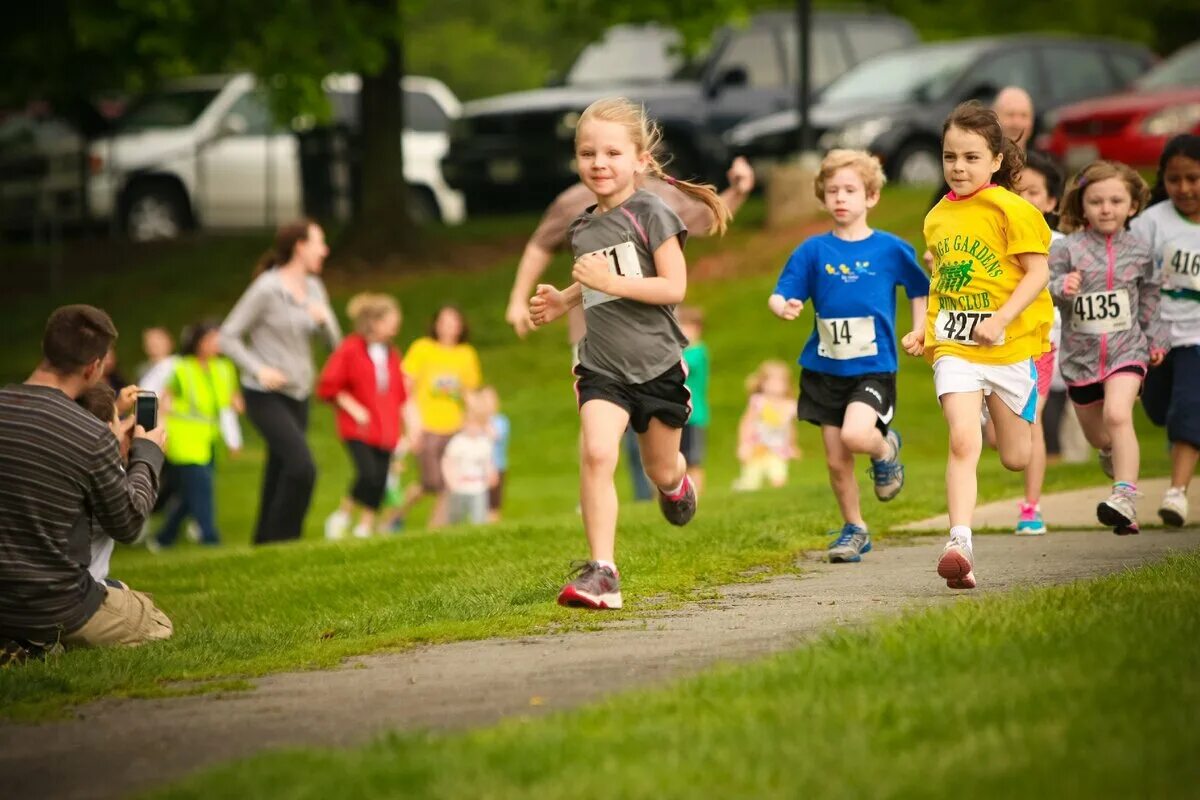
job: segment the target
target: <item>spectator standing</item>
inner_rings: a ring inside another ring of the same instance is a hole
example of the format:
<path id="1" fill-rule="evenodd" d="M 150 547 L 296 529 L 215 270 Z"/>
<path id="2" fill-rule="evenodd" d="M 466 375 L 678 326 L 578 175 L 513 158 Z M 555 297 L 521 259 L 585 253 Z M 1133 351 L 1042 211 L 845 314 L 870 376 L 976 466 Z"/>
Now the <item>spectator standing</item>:
<path id="1" fill-rule="evenodd" d="M 162 425 L 150 432 L 136 426 L 126 467 L 111 429 L 75 402 L 82 393 L 104 379 L 103 364 L 118 334 L 107 314 L 91 306 L 77 305 L 58 308 L 46 323 L 40 364 L 25 382 L 0 388 L 0 474 L 4 475 L 4 490 L 0 495 L 0 637 L 48 645 L 58 642 L 70 646 L 136 645 L 171 636 L 172 624 L 145 593 L 99 584 L 72 554 L 71 536 L 80 518 L 89 511 L 105 534 L 123 543 L 133 543 L 154 503 L 166 432 Z M 132 406 L 133 393 L 122 394 L 122 405 Z"/>
<path id="2" fill-rule="evenodd" d="M 255 278 L 221 326 L 220 347 L 240 369 L 246 413 L 266 442 L 267 454 L 254 542 L 261 544 L 300 538 L 316 478 L 316 468 L 306 440 L 309 405 L 315 373 L 310 341 L 319 334 L 332 350 L 341 340 L 341 331 L 319 276 L 328 253 L 322 228 L 309 219 L 283 225 L 277 231 L 274 247 L 260 259 Z"/>
<path id="3" fill-rule="evenodd" d="M 500 411 L 500 402 L 496 389 L 491 385 L 481 388 L 480 394 L 488 413 L 488 425 L 493 444 L 493 466 L 496 471 L 496 483 L 489 489 L 488 510 L 488 522 L 496 522 L 500 520 L 508 465 L 508 451 L 511 433 L 511 424 L 508 416 Z"/>
<path id="4" fill-rule="evenodd" d="M 490 427 L 491 409 L 480 391 L 472 391 L 467 394 L 464 424 L 461 430 L 451 437 L 444 450 L 442 461 L 442 472 L 448 496 L 448 523 L 453 524 L 464 522 L 481 524 L 487 521 L 490 490 L 498 484 L 498 474 L 493 462 L 494 442 Z"/>

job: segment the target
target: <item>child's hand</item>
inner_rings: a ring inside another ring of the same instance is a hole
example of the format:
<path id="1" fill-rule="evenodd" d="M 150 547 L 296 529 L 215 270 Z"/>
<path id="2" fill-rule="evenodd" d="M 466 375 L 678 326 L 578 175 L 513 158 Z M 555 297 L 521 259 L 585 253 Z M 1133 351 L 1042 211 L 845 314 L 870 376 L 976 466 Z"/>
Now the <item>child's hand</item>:
<path id="1" fill-rule="evenodd" d="M 903 336 L 901 342 L 903 348 L 910 356 L 923 356 L 925 349 L 925 329 L 923 327 L 913 330 Z"/>
<path id="2" fill-rule="evenodd" d="M 595 290 L 608 293 L 613 277 L 609 270 L 607 258 L 599 254 L 593 253 L 581 257 L 574 262 L 572 269 L 572 276 L 574 280 L 587 287 Z"/>
<path id="3" fill-rule="evenodd" d="M 1064 277 L 1063 290 L 1063 295 L 1068 296 L 1076 294 L 1080 288 L 1082 280 L 1082 274 L 1078 271 L 1073 271 Z"/>
<path id="4" fill-rule="evenodd" d="M 1003 338 L 1005 326 L 996 316 L 992 316 L 983 320 L 976 325 L 970 337 L 980 345 L 990 346 L 995 344 Z"/>
<path id="5" fill-rule="evenodd" d="M 1151 348 L 1150 353 L 1150 367 L 1156 367 L 1161 365 L 1166 355 L 1167 350 L 1160 348 Z"/>
<path id="6" fill-rule="evenodd" d="M 802 311 L 804 307 L 803 301 L 796 299 L 786 299 L 777 294 L 770 297 L 768 305 L 771 311 L 777 316 L 786 321 L 792 321 L 796 319 Z"/>
<path id="7" fill-rule="evenodd" d="M 538 284 L 535 295 L 530 299 L 529 308 L 530 319 L 535 327 L 539 327 L 553 321 L 566 313 L 567 307 L 562 292 L 547 284 Z"/>
<path id="8" fill-rule="evenodd" d="M 923 255 L 923 262 L 927 271 L 932 272 L 935 262 L 934 256 L 931 250 L 926 250 Z"/>

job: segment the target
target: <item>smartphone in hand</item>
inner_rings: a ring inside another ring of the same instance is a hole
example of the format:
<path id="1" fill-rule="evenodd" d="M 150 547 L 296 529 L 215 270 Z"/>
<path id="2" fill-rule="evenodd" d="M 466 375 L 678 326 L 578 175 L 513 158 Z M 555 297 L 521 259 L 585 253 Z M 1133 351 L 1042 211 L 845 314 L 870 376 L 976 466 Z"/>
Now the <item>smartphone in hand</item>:
<path id="1" fill-rule="evenodd" d="M 135 407 L 135 419 L 136 425 L 141 427 L 147 431 L 151 431 L 158 427 L 158 397 L 155 392 L 142 390 L 138 392 Z"/>

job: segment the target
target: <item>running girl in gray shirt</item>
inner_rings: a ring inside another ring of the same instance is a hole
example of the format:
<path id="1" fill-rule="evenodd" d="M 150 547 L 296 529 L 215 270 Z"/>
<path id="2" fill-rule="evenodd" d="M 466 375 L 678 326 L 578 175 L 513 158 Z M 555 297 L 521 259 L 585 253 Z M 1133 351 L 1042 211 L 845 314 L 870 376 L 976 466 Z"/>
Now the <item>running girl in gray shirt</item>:
<path id="1" fill-rule="evenodd" d="M 588 331 L 580 343 L 575 385 L 581 420 L 581 511 L 592 556 L 558 594 L 559 605 L 611 610 L 622 606 L 619 577 L 614 558 L 618 504 L 613 480 L 623 432 L 628 424 L 638 433 L 644 471 L 659 490 L 659 504 L 665 518 L 674 525 L 685 525 L 696 512 L 696 493 L 686 475 L 686 464 L 680 452 L 680 436 L 692 410 L 681 356 L 687 341 L 675 317 L 675 306 L 684 300 L 687 280 L 683 246 L 688 231 L 677 215 L 654 195 L 636 188 L 636 177 L 644 172 L 673 182 L 677 188 L 711 206 L 716 232 L 723 233 L 729 214 L 712 187 L 665 178 L 655 155 L 662 134 L 641 108 L 622 98 L 599 100 L 584 111 L 576 128 L 576 160 L 582 182 L 594 193 L 597 202 L 572 223 L 568 234 L 576 260 L 573 269 L 574 284 L 562 291 L 542 283 L 529 303 L 532 323 L 542 326 L 582 303 Z"/>

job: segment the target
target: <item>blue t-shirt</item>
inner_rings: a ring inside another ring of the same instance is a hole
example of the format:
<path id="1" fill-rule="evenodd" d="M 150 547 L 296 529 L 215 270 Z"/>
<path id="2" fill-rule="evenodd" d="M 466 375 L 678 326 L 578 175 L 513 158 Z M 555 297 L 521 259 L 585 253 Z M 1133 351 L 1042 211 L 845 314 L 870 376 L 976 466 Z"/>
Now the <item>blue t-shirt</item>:
<path id="1" fill-rule="evenodd" d="M 491 417 L 490 423 L 495 435 L 493 454 L 493 465 L 497 471 L 502 472 L 508 468 L 508 448 L 511 428 L 509 418 L 500 412 Z"/>
<path id="2" fill-rule="evenodd" d="M 814 310 L 814 328 L 798 360 L 803 368 L 838 376 L 852 376 L 873 373 L 892 373 L 898 369 L 895 329 L 896 286 L 902 285 L 910 299 L 929 295 L 930 280 L 917 261 L 914 249 L 898 237 L 882 231 L 873 231 L 865 240 L 850 242 L 839 239 L 832 232 L 809 238 L 792 253 L 780 276 L 774 292 L 788 299 L 810 300 Z"/>

